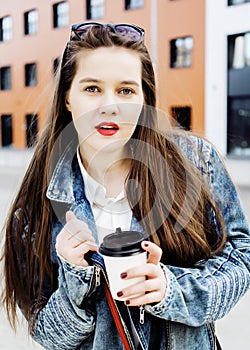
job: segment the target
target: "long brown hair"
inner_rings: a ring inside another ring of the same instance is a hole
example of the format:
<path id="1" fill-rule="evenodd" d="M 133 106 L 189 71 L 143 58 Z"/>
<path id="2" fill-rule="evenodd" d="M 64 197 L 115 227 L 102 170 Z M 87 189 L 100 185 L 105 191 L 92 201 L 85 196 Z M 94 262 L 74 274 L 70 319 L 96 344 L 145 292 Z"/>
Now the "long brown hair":
<path id="1" fill-rule="evenodd" d="M 164 135 L 157 131 L 156 119 L 156 94 L 154 73 L 151 60 L 143 41 L 133 41 L 117 35 L 103 27 L 93 27 L 80 42 L 76 39 L 68 42 L 58 72 L 50 114 L 48 118 L 47 125 L 40 137 L 30 164 L 8 216 L 5 227 L 6 237 L 4 251 L 5 303 L 10 321 L 15 324 L 17 304 L 24 310 L 28 319 L 43 306 L 41 295 L 42 285 L 46 278 L 51 284 L 51 294 L 58 284 L 54 274 L 51 258 L 51 230 L 56 217 L 51 204 L 46 196 L 46 192 L 53 169 L 51 165 L 52 149 L 55 163 L 59 159 L 68 143 L 68 139 L 74 140 L 77 146 L 77 134 L 74 129 L 66 141 L 62 136 L 63 131 L 72 121 L 72 117 L 65 104 L 65 97 L 76 72 L 78 55 L 81 50 L 91 50 L 101 47 L 121 46 L 135 51 L 140 55 L 142 66 L 142 83 L 145 104 L 130 144 L 133 153 L 130 172 L 127 179 L 127 196 L 134 215 L 144 228 L 150 240 L 160 245 L 163 250 L 162 262 L 182 266 L 192 266 L 197 262 L 208 258 L 222 249 L 225 239 L 225 231 L 222 219 L 215 206 L 200 172 L 190 163 L 175 141 L 175 132 L 170 127 Z M 212 225 L 210 218 L 214 215 L 217 219 L 219 229 Z M 33 291 L 34 282 L 39 280 L 39 291 Z M 186 133 L 179 132 L 183 138 Z M 39 300 L 32 306 L 34 299 Z M 141 186 L 133 186 L 134 182 Z M 187 215 L 187 208 L 191 209 Z M 137 188 L 141 188 L 140 194 Z"/>

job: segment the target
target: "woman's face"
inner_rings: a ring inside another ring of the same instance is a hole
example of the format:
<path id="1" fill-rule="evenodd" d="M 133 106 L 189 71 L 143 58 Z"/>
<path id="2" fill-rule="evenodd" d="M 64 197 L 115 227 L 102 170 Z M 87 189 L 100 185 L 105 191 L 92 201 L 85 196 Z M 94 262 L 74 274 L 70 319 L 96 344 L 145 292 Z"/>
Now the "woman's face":
<path id="1" fill-rule="evenodd" d="M 124 146 L 130 138 L 134 131 L 143 105 L 144 100 L 142 86 L 141 71 L 142 67 L 139 55 L 131 50 L 125 48 L 113 47 L 102 47 L 98 49 L 83 51 L 79 54 L 77 63 L 77 70 L 72 82 L 70 89 L 66 96 L 66 103 L 68 110 L 72 113 L 72 117 L 78 134 L 82 156 L 90 156 L 100 152 L 123 152 Z"/>

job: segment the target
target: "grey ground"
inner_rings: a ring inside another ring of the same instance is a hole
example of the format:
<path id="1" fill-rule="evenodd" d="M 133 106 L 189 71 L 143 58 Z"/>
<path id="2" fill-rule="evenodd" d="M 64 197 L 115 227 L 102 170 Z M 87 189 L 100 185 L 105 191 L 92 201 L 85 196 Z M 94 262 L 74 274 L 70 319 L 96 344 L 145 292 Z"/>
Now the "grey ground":
<path id="1" fill-rule="evenodd" d="M 224 318 L 218 321 L 216 325 L 218 336 L 222 345 L 223 350 L 246 350 L 250 349 L 250 332 L 249 328 L 250 310 L 250 293 L 248 292 L 231 312 Z M 2 227 L 7 211 L 16 190 L 20 182 L 25 169 L 32 154 L 30 151 L 0 150 L 0 227 Z M 34 343 L 27 335 L 26 325 L 23 319 L 21 323 L 18 327 L 16 334 L 12 331 L 7 321 L 6 316 L 0 305 L 0 350 L 37 350 L 42 348 Z M 250 220 L 250 188 L 239 188 L 240 195 L 249 220 Z"/>

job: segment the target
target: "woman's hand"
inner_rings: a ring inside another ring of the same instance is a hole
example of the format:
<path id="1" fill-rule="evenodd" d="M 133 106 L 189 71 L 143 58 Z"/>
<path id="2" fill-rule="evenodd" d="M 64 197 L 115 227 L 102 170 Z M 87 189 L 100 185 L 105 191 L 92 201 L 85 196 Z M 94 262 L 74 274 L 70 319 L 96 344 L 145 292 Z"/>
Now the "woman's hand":
<path id="1" fill-rule="evenodd" d="M 66 214 L 66 224 L 58 235 L 56 239 L 56 243 L 55 247 L 58 254 L 60 256 L 70 263 L 73 264 L 86 267 L 90 265 L 88 263 L 84 258 L 85 254 L 89 251 L 98 251 L 98 248 L 90 231 L 86 223 L 82 221 L 77 219 L 73 212 L 69 211 Z"/>
<path id="2" fill-rule="evenodd" d="M 164 272 L 161 267 L 159 262 L 161 258 L 162 252 L 161 248 L 152 242 L 144 241 L 142 244 L 142 248 L 149 253 L 149 256 L 146 264 L 141 265 L 137 267 L 128 269 L 121 274 L 121 278 L 126 279 L 138 277 L 145 276 L 145 280 L 124 289 L 118 292 L 118 296 L 126 299 L 125 304 L 132 306 L 138 306 L 147 304 L 160 302 L 163 298 L 165 294 L 167 286 L 167 281 Z M 139 294 L 141 296 L 134 298 L 130 298 L 130 296 Z"/>

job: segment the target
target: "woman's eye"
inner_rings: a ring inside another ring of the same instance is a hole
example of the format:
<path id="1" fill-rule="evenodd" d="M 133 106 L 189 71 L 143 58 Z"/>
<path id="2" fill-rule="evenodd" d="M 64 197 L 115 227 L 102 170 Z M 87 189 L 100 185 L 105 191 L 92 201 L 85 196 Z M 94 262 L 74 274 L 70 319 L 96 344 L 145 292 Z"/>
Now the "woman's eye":
<path id="1" fill-rule="evenodd" d="M 85 91 L 92 93 L 94 93 L 99 92 L 99 88 L 96 86 L 90 86 L 86 88 L 85 87 Z"/>
<path id="2" fill-rule="evenodd" d="M 134 93 L 134 91 L 132 89 L 128 88 L 124 88 L 120 90 L 120 93 L 126 95 L 130 95 Z"/>

